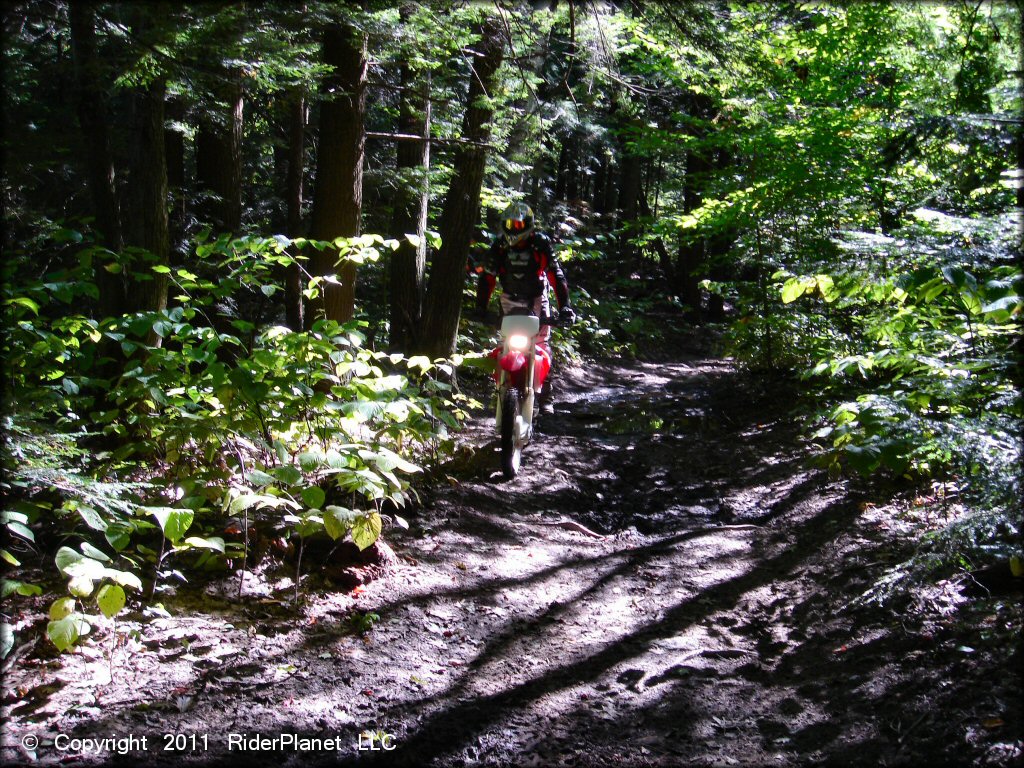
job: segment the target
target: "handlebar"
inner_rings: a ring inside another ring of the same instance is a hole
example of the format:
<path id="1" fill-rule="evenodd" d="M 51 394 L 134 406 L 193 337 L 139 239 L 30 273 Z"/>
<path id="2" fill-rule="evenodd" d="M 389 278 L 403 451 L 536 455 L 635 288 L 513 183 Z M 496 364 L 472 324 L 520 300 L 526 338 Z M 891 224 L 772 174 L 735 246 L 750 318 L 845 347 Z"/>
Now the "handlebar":
<path id="1" fill-rule="evenodd" d="M 556 312 L 555 314 L 551 314 L 538 316 L 539 323 L 543 326 L 566 327 L 570 324 L 563 318 L 561 318 L 561 313 Z M 518 314 L 530 316 L 535 314 L 531 311 L 527 312 L 513 312 L 509 314 Z"/>

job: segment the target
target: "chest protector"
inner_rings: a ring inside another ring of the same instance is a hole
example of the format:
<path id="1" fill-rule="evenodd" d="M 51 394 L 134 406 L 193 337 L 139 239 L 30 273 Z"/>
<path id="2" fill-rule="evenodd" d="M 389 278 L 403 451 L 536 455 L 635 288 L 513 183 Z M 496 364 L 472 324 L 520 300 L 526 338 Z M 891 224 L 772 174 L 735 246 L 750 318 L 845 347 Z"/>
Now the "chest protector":
<path id="1" fill-rule="evenodd" d="M 512 297 L 530 303 L 544 292 L 545 280 L 544 273 L 547 267 L 545 255 L 533 248 L 530 243 L 523 249 L 510 248 L 506 250 L 501 278 L 503 291 Z"/>

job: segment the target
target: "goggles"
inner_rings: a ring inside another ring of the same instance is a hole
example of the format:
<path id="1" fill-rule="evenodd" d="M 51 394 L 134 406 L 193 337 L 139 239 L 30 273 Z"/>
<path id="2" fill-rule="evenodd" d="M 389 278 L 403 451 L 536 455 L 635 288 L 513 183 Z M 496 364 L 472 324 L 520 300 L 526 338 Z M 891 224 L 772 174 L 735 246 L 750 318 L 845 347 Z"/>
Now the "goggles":
<path id="1" fill-rule="evenodd" d="M 521 231 L 526 227 L 525 221 L 518 219 L 505 219 L 505 227 L 506 231 L 512 231 L 516 232 Z"/>

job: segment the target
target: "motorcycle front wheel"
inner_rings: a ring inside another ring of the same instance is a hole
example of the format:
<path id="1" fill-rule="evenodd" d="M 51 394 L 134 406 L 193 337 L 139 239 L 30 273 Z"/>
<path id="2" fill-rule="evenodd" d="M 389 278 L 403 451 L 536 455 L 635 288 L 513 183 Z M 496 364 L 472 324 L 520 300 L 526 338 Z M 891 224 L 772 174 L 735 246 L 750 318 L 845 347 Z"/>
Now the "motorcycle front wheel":
<path id="1" fill-rule="evenodd" d="M 501 394 L 501 421 L 500 425 L 501 439 L 501 459 L 504 476 L 509 479 L 514 478 L 517 474 L 521 465 L 522 449 L 522 443 L 517 432 L 517 425 L 521 411 L 521 404 L 519 395 L 515 387 L 509 387 Z"/>

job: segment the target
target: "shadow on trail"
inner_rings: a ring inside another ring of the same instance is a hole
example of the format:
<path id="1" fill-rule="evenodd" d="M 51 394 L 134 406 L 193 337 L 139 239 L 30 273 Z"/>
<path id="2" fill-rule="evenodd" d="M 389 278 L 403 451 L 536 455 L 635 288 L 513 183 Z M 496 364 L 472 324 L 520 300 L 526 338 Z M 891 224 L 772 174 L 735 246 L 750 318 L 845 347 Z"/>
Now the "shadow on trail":
<path id="1" fill-rule="evenodd" d="M 842 504 L 826 508 L 792 530 L 801 546 L 784 551 L 741 575 L 722 582 L 679 603 L 665 613 L 664 618 L 649 624 L 595 653 L 572 663 L 554 668 L 530 680 L 493 695 L 460 701 L 466 682 L 453 686 L 441 699 L 451 703 L 445 709 L 422 720 L 403 738 L 399 749 L 387 757 L 389 764 L 417 765 L 426 763 L 464 747 L 472 737 L 516 711 L 526 708 L 543 696 L 583 683 L 592 682 L 615 667 L 649 650 L 656 641 L 674 636 L 710 615 L 734 606 L 745 593 L 770 582 L 777 572 L 790 570 L 811 552 L 835 536 L 835 525 L 849 525 L 858 515 L 856 502 L 849 500 Z M 588 591 L 596 590 L 617 572 L 641 567 L 658 552 L 691 539 L 691 535 L 683 534 L 658 545 L 632 552 L 622 564 L 589 587 Z M 517 630 L 513 638 L 519 640 L 551 623 L 567 606 L 557 604 Z M 478 657 L 474 669 L 505 653 L 514 635 L 510 633 L 494 640 Z M 409 722 L 417 720 L 414 710 L 388 712 L 389 717 Z"/>

